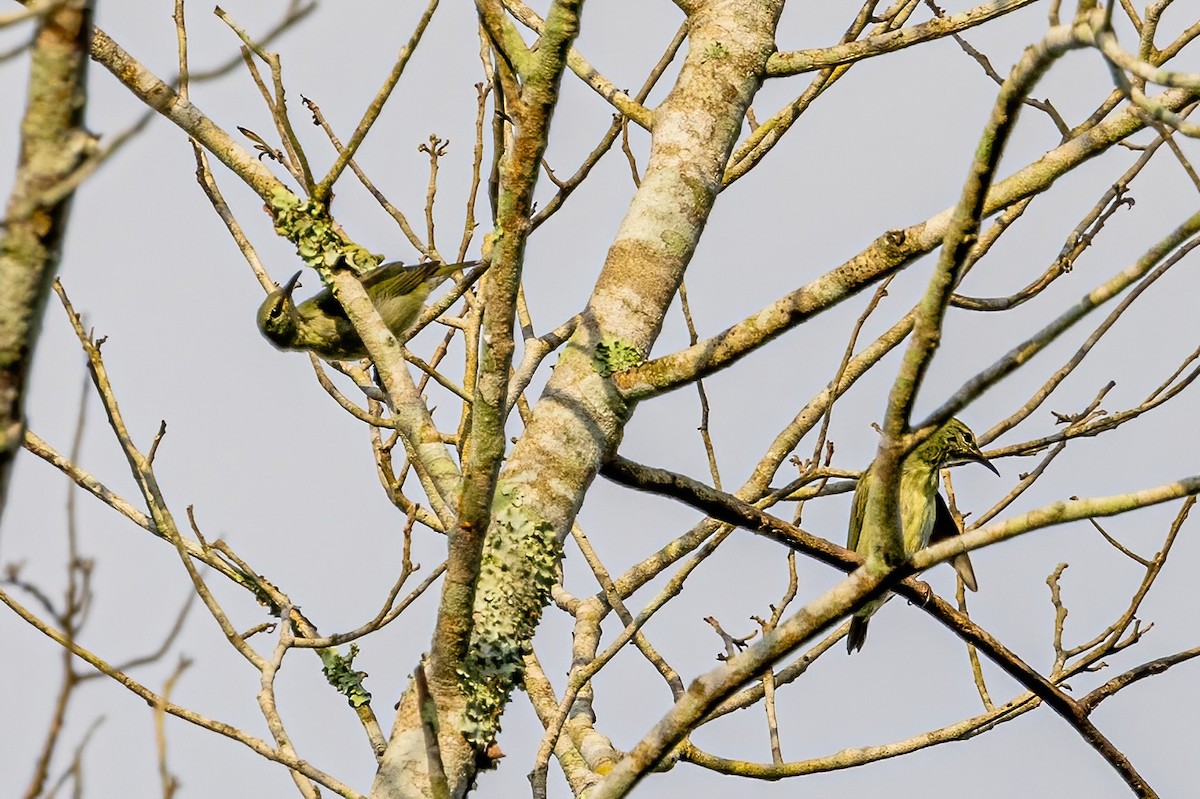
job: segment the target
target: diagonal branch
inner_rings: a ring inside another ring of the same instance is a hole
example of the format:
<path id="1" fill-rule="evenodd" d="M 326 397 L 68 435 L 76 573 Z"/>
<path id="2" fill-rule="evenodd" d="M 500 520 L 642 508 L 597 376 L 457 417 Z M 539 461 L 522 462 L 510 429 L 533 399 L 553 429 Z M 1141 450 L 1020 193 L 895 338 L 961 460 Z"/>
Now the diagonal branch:
<path id="1" fill-rule="evenodd" d="M 614 107 L 618 112 L 644 129 L 650 130 L 654 114 L 642 104 L 641 100 L 632 98 L 600 73 L 572 46 L 567 52 L 567 65 L 573 73 Z M 521 23 L 540 35 L 544 32 L 546 23 L 530 8 L 520 0 L 503 0 L 503 5 Z"/>
<path id="2" fill-rule="evenodd" d="M 12 609 L 17 615 L 64 648 L 100 672 L 105 674 L 145 701 L 151 706 L 202 728 L 239 742 L 264 758 L 281 764 L 328 788 L 346 799 L 364 799 L 361 795 L 332 776 L 316 768 L 309 763 L 229 724 L 201 715 L 167 700 L 68 638 L 61 632 L 45 624 L 5 592 L 0 589 L 0 601 Z"/>
<path id="3" fill-rule="evenodd" d="M 402 75 L 409 60 L 419 43 L 438 5 L 438 0 L 429 0 L 429 4 L 419 20 L 409 40 L 401 50 L 389 74 L 371 102 L 346 145 L 340 149 L 336 160 L 325 177 L 314 188 L 312 193 L 313 197 L 323 202 L 328 202 L 333 186 L 351 160 L 381 112 L 391 93 Z"/>
<path id="4" fill-rule="evenodd" d="M 940 342 L 942 321 L 962 268 L 978 236 L 980 221 L 987 209 L 987 196 L 1006 144 L 1015 125 L 1025 97 L 1056 60 L 1070 50 L 1084 46 L 1084 41 L 1073 28 L 1064 26 L 1051 29 L 1039 44 L 1029 48 L 1001 87 L 968 173 L 959 202 L 950 221 L 937 265 L 919 309 L 907 350 L 889 397 L 880 452 L 884 459 L 879 473 L 884 484 L 889 485 L 889 463 L 896 465 L 904 452 L 894 444 L 907 432 L 912 408 L 918 390 Z M 938 416 L 930 421 L 935 424 L 946 420 Z M 884 491 L 883 495 L 895 495 L 894 491 Z"/>
<path id="5" fill-rule="evenodd" d="M 925 221 L 906 228 L 887 231 L 859 254 L 811 282 L 716 335 L 697 344 L 616 374 L 613 379 L 623 396 L 631 400 L 645 399 L 670 391 L 729 366 L 779 336 L 859 292 L 876 281 L 906 267 L 941 244 L 948 232 L 954 209 L 948 209 Z M 1021 200 L 1046 190 L 1065 174 L 1149 125 L 1138 112 L 1129 109 L 1050 151 L 989 189 L 983 215 L 994 213 Z M 1180 110 L 1196 99 L 1197 93 L 1182 89 L 1169 91 L 1160 100 L 1166 108 Z"/>
<path id="6" fill-rule="evenodd" d="M 789 76 L 852 63 L 865 59 L 894 52 L 918 44 L 956 34 L 1010 13 L 1030 4 L 1036 0 L 1000 0 L 1000 2 L 990 2 L 957 14 L 935 19 L 913 26 L 883 33 L 862 40 L 835 45 L 830 47 L 777 53 L 768 60 L 767 76 L 772 78 Z"/>
<path id="7" fill-rule="evenodd" d="M 1087 314 L 1145 276 L 1157 265 L 1165 260 L 1164 267 L 1168 268 L 1200 244 L 1200 239 L 1194 238 L 1200 231 L 1200 212 L 1197 212 L 1142 255 L 1136 262 L 1095 288 L 1035 334 L 1019 344 L 991 365 L 970 379 L 926 419 L 919 426 L 924 427 L 940 423 L 1037 354 L 1046 348 Z"/>
<path id="8" fill-rule="evenodd" d="M 912 558 L 911 563 L 881 575 L 866 572 L 855 554 L 813 536 L 734 497 L 683 476 L 616 458 L 604 467 L 604 475 L 636 488 L 673 496 L 722 521 L 748 529 L 852 574 L 748 649 L 731 659 L 726 665 L 696 679 L 685 695 L 599 787 L 594 797 L 622 797 L 642 775 L 670 751 L 696 723 L 744 684 L 868 599 L 890 589 L 906 597 L 994 661 L 1003 670 L 1054 709 L 1113 767 L 1139 796 L 1157 796 L 1124 756 L 1088 719 L 1091 708 L 1075 701 L 988 633 L 910 576 L 967 550 L 1039 528 L 1098 515 L 1112 515 L 1200 492 L 1200 476 L 1126 495 L 1059 503 L 924 549 Z"/>

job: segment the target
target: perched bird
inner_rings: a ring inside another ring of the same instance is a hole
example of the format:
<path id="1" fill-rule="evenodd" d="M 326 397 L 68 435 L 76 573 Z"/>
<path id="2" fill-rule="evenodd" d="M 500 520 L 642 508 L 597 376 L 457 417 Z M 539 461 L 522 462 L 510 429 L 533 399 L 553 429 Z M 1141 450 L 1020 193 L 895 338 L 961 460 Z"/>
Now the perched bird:
<path id="1" fill-rule="evenodd" d="M 327 360 L 349 360 L 367 357 L 366 349 L 342 307 L 327 288 L 297 305 L 292 297 L 301 273 L 297 272 L 284 284 L 269 294 L 258 310 L 257 323 L 262 334 L 279 350 L 307 350 Z M 383 265 L 362 276 L 361 281 L 374 305 L 392 333 L 399 336 L 415 321 L 431 291 L 453 272 L 480 265 L 481 261 L 451 264 L 429 262 L 408 266 L 398 262 Z"/>
<path id="2" fill-rule="evenodd" d="M 971 430 L 959 419 L 950 419 L 903 459 L 900 467 L 899 504 L 904 553 L 911 555 L 935 541 L 958 535 L 961 530 L 939 492 L 940 469 L 966 462 L 979 462 L 999 476 L 998 471 L 980 451 Z M 865 557 L 880 545 L 877 529 L 864 529 L 869 495 L 878 483 L 873 463 L 861 477 L 856 487 L 850 520 L 847 548 L 854 550 Z M 884 597 L 867 603 L 853 615 L 847 639 L 847 652 L 861 650 L 870 616 L 883 604 Z M 977 582 L 968 555 L 964 552 L 950 561 L 971 591 L 977 590 Z"/>

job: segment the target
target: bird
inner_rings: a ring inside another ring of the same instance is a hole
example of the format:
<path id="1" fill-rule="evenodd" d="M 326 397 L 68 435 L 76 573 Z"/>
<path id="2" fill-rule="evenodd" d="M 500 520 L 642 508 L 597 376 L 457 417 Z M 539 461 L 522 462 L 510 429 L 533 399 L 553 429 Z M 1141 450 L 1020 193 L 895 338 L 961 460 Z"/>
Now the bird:
<path id="1" fill-rule="evenodd" d="M 910 556 L 934 541 L 943 540 L 962 533 L 959 525 L 939 492 L 940 469 L 968 462 L 980 463 L 999 476 L 999 471 L 981 452 L 971 430 L 957 418 L 951 418 L 906 456 L 901 463 L 898 501 L 900 513 L 904 555 Z M 866 557 L 881 544 L 876 528 L 865 528 L 869 493 L 879 485 L 873 462 L 859 480 L 855 491 L 849 525 L 847 547 Z M 853 614 L 846 641 L 848 654 L 862 649 L 870 616 L 884 603 L 886 596 L 869 602 Z M 951 560 L 952 564 L 967 588 L 975 592 L 978 586 L 968 554 L 964 552 Z"/>
<path id="2" fill-rule="evenodd" d="M 297 272 L 288 281 L 271 292 L 261 304 L 257 313 L 257 324 L 264 337 L 278 349 L 309 351 L 326 360 L 352 360 L 367 357 L 366 348 L 340 303 L 334 297 L 328 287 L 297 305 L 292 296 L 302 272 Z M 451 264 L 426 262 L 410 266 L 397 262 L 385 264 L 363 275 L 360 279 L 374 305 L 392 333 L 399 336 L 415 321 L 431 291 L 453 272 L 480 265 L 482 260 Z"/>

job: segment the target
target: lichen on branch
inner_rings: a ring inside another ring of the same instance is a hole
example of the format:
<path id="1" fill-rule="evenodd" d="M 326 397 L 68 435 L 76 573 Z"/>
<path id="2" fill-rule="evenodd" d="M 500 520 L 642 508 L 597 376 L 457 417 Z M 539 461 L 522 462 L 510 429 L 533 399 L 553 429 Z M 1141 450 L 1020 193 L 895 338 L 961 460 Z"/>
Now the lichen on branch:
<path id="1" fill-rule="evenodd" d="M 306 264 L 315 269 L 334 267 L 341 261 L 360 274 L 378 266 L 384 257 L 373 253 L 349 240 L 329 215 L 327 205 L 315 199 L 302 200 L 282 186 L 272 193 L 270 204 L 276 232 L 296 245 L 297 253 Z"/>
<path id="2" fill-rule="evenodd" d="M 475 600 L 473 635 L 460 675 L 467 704 L 461 732 L 473 745 L 482 749 L 494 740 L 500 728 L 500 716 L 513 689 L 523 685 L 523 661 L 555 580 L 561 547 L 556 538 L 551 524 L 534 516 L 516 487 L 498 488 L 494 508 L 494 522 L 485 543 Z"/>

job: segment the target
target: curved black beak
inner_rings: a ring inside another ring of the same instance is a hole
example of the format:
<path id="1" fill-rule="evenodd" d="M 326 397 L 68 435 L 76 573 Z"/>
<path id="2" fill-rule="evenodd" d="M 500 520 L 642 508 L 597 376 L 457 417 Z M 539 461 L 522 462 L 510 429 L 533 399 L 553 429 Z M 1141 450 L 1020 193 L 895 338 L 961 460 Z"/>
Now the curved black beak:
<path id="1" fill-rule="evenodd" d="M 997 468 L 985 457 L 981 451 L 977 450 L 969 459 L 984 466 L 987 468 L 997 476 L 1001 476 Z"/>
<path id="2" fill-rule="evenodd" d="M 299 278 L 301 277 L 302 271 L 297 271 L 281 288 L 284 295 L 290 299 L 293 292 L 299 285 Z"/>

